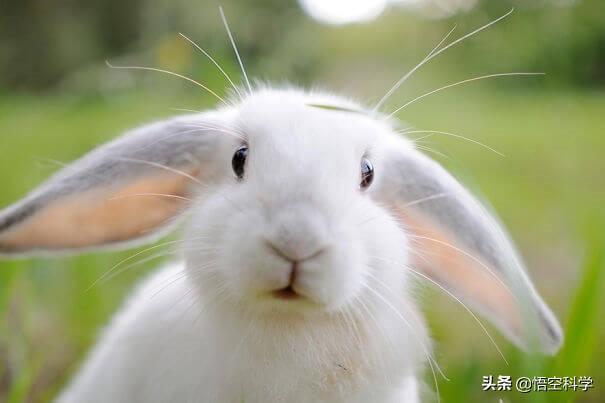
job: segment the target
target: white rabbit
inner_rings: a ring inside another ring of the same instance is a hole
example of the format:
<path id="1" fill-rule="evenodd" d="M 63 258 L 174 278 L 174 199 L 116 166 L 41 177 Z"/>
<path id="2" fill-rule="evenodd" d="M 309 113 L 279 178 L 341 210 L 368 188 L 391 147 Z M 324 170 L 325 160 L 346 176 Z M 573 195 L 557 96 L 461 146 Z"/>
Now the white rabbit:
<path id="1" fill-rule="evenodd" d="M 557 350 L 562 338 L 558 323 L 533 288 L 515 252 L 498 223 L 450 174 L 394 131 L 394 122 L 337 96 L 286 89 L 259 88 L 232 105 L 210 112 L 183 116 L 139 128 L 102 147 L 64 169 L 22 201 L 0 213 L 0 251 L 7 256 L 79 251 L 104 247 L 118 248 L 152 239 L 170 229 L 180 216 L 186 225 L 183 247 L 184 261 L 159 270 L 139 288 L 104 333 L 76 377 L 58 399 L 61 403 L 105 402 L 414 402 L 419 400 L 418 376 L 431 356 L 426 327 L 413 299 L 412 280 L 433 282 L 486 317 L 518 345 L 551 353 Z"/>

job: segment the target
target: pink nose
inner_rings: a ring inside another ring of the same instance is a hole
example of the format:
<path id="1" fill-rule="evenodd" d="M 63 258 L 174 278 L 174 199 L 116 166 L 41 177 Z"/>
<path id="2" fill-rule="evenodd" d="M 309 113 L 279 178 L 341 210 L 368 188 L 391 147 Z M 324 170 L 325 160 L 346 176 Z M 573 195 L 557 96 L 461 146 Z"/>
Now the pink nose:
<path id="1" fill-rule="evenodd" d="M 265 242 L 268 248 L 276 255 L 280 257 L 285 260 L 292 262 L 293 266 L 295 266 L 299 263 L 313 258 L 318 256 L 324 252 L 324 248 L 320 247 L 310 251 L 306 250 L 304 254 L 297 250 L 295 246 L 287 244 L 279 245 L 269 240 L 266 240 Z"/>

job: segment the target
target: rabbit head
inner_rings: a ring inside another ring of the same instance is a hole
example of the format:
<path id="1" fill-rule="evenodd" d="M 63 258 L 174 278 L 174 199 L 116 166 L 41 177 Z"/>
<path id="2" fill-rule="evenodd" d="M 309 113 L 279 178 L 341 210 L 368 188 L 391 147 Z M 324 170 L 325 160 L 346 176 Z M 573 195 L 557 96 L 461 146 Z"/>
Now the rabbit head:
<path id="1" fill-rule="evenodd" d="M 558 349 L 562 336 L 557 321 L 536 292 L 502 226 L 454 177 L 393 130 L 396 123 L 351 101 L 328 94 L 262 88 L 222 109 L 178 117 L 139 128 L 96 150 L 62 170 L 20 202 L 0 212 L 0 253 L 9 256 L 74 252 L 102 248 L 125 248 L 158 238 L 180 221 L 185 222 L 184 253 L 188 275 L 199 289 L 200 298 L 219 300 L 222 307 L 266 318 L 298 318 L 309 321 L 327 317 L 363 301 L 378 300 L 388 310 L 398 298 L 408 299 L 410 279 L 435 284 L 491 321 L 517 345 L 550 353 Z"/>

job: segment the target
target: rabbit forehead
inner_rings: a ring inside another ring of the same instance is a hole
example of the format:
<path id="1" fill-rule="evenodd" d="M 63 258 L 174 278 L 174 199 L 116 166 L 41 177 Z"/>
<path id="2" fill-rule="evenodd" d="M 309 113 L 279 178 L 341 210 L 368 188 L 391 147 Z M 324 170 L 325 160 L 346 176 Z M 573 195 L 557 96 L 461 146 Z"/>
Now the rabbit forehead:
<path id="1" fill-rule="evenodd" d="M 271 144 L 278 147 L 301 148 L 310 148 L 317 151 L 333 152 L 339 149 L 343 151 L 352 150 L 355 154 L 362 153 L 374 143 L 379 133 L 388 129 L 384 124 L 375 119 L 360 106 L 344 98 L 320 93 L 307 93 L 285 90 L 265 90 L 250 96 L 240 105 L 238 117 L 239 124 L 244 130 L 251 144 Z"/>

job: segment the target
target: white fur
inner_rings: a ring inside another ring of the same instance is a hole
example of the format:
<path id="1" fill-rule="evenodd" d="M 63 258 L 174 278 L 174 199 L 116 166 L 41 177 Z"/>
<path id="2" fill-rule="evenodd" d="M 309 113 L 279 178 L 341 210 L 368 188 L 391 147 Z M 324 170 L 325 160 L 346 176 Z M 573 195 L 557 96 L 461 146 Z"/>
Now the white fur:
<path id="1" fill-rule="evenodd" d="M 260 321 L 253 317 L 237 318 L 230 312 L 225 315 L 206 307 L 189 292 L 194 285 L 186 277 L 174 282 L 182 274 L 183 266 L 175 264 L 162 269 L 144 283 L 114 320 L 70 386 L 57 400 L 62 403 L 88 402 L 262 402 L 414 402 L 417 398 L 415 381 L 410 377 L 418 358 L 408 331 L 399 321 L 387 314 L 378 318 L 383 329 L 377 329 L 370 325 L 366 330 L 375 332 L 360 345 L 348 328 L 327 324 L 300 329 L 300 333 Z M 338 360 L 365 363 L 356 369 L 338 367 Z M 324 354 L 334 354 L 333 362 L 326 362 L 326 357 L 318 355 L 320 350 Z M 393 340 L 384 340 L 387 335 Z"/>
<path id="2" fill-rule="evenodd" d="M 328 110 L 307 105 L 316 103 L 361 109 L 355 105 L 336 97 L 306 95 L 298 92 L 262 90 L 227 112 L 234 117 L 231 125 L 246 134 L 250 150 L 244 180 L 234 181 L 229 161 L 240 140 L 225 135 L 215 157 L 226 169 L 211 187 L 201 188 L 189 213 L 184 262 L 162 269 L 146 282 L 113 321 L 73 382 L 59 398 L 60 403 L 103 402 L 415 402 L 418 398 L 415 377 L 430 350 L 425 326 L 412 301 L 409 281 L 404 268 L 408 261 L 407 236 L 386 210 L 373 200 L 371 188 L 365 192 L 359 189 L 361 159 L 366 154 L 376 167 L 376 182 L 381 180 L 381 156 L 391 134 L 389 126 L 361 113 Z M 288 285 L 291 263 L 272 251 L 267 241 L 300 260 L 294 287 L 305 298 L 285 301 L 272 296 L 271 291 Z"/>
<path id="3" fill-rule="evenodd" d="M 59 398 L 61 403 L 124 402 L 412 402 L 418 400 L 417 378 L 431 351 L 425 325 L 415 306 L 410 273 L 430 280 L 492 321 L 519 346 L 554 354 L 563 341 L 560 326 L 533 286 L 515 249 L 497 220 L 441 166 L 413 148 L 410 142 L 396 133 L 389 119 L 364 110 L 359 104 L 331 95 L 262 88 L 231 106 L 210 112 L 183 116 L 139 128 L 102 147 L 63 169 L 24 199 L 0 213 L 0 256 L 75 250 L 73 244 L 57 242 L 42 245 L 18 239 L 21 226 L 30 225 L 48 237 L 54 236 L 47 208 L 81 196 L 84 204 L 98 201 L 85 195 L 111 198 L 115 189 L 147 178 L 152 185 L 159 166 L 176 175 L 183 168 L 199 177 L 184 174 L 194 188 L 181 190 L 189 197 L 182 261 L 164 269 L 146 282 L 112 323 L 72 383 Z M 404 228 L 395 218 L 406 209 L 426 227 L 451 240 L 463 256 L 473 257 L 486 272 L 461 272 L 456 260 L 441 260 L 442 253 L 418 248 L 414 225 Z M 101 221 L 93 221 L 93 229 L 105 236 L 76 248 L 124 247 L 162 231 L 162 226 L 125 238 Z M 243 179 L 237 180 L 231 166 L 232 155 L 244 143 L 250 148 Z M 367 190 L 360 189 L 362 158 L 370 160 L 375 168 L 374 184 Z M 429 268 L 427 277 L 417 271 L 418 254 Z M 285 299 L 293 294 L 275 293 L 289 285 L 300 297 Z M 133 223 L 150 212 L 141 207 L 140 215 L 128 214 Z"/>

